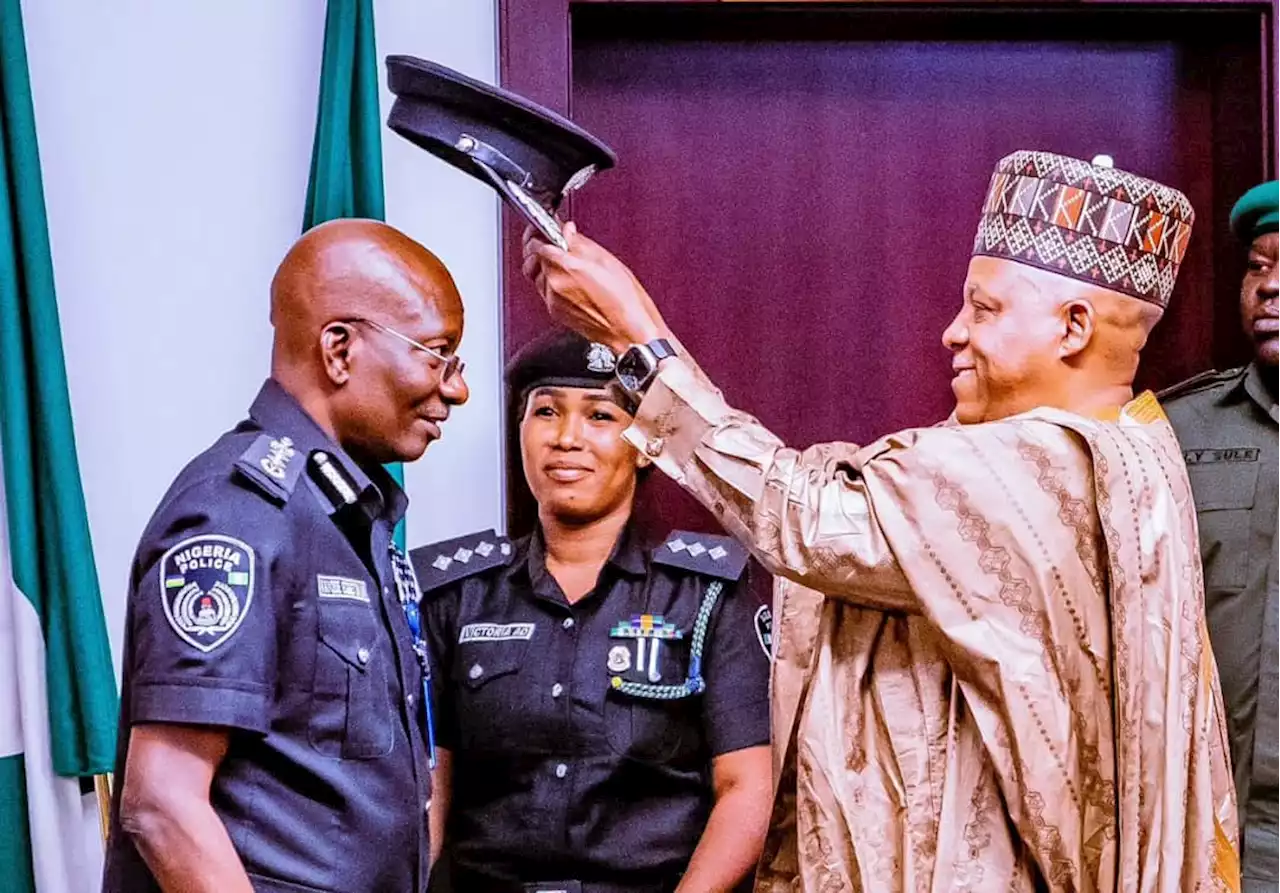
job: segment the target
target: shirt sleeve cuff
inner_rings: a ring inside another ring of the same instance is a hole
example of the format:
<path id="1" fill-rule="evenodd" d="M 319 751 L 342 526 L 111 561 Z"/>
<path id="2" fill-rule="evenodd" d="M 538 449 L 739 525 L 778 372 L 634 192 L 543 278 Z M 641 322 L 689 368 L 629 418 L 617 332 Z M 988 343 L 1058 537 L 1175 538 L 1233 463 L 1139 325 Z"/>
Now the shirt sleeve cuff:
<path id="1" fill-rule="evenodd" d="M 733 412 L 717 389 L 702 375 L 693 360 L 680 355 L 664 360 L 657 376 L 637 410 L 633 423 L 622 436 L 640 452 L 650 457 L 663 472 L 678 482 L 685 481 L 684 469 L 688 467 L 703 436 Z"/>
<path id="2" fill-rule="evenodd" d="M 770 720 L 769 701 L 765 698 L 746 703 L 740 703 L 709 715 L 705 719 L 707 742 L 712 755 L 716 756 L 755 746 L 768 745 L 770 741 Z"/>
<path id="3" fill-rule="evenodd" d="M 129 716 L 130 723 L 175 723 L 193 725 L 227 727 L 264 734 L 270 729 L 270 713 L 267 690 L 262 685 L 232 680 L 185 680 L 180 681 L 136 681 L 132 688 Z"/>

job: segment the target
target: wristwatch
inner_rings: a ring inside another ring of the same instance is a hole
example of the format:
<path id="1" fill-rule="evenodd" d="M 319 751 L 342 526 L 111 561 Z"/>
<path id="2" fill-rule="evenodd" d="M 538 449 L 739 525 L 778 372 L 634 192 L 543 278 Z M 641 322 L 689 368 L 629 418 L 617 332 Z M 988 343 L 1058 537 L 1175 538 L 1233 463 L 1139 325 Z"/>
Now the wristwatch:
<path id="1" fill-rule="evenodd" d="M 649 387 L 658 374 L 658 366 L 661 360 L 676 355 L 676 351 L 667 339 L 657 339 L 644 344 L 632 345 L 619 359 L 616 364 L 615 374 L 621 386 L 631 400 L 638 405 L 643 399 Z"/>

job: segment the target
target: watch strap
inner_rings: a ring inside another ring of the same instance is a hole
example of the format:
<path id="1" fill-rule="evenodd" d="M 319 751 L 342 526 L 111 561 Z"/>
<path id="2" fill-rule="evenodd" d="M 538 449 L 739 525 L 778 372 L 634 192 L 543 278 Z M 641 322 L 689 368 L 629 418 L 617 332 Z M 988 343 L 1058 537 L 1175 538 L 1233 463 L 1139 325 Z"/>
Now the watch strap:
<path id="1" fill-rule="evenodd" d="M 656 363 L 664 359 L 675 356 L 677 352 L 669 340 L 665 339 L 656 339 L 647 343 L 646 345 L 654 356 Z"/>

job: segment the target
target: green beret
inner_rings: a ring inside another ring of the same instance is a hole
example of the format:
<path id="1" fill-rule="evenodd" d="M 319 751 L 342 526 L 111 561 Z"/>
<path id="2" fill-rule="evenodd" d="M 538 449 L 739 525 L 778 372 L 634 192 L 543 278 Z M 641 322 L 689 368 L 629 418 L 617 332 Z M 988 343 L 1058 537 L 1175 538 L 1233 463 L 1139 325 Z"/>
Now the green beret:
<path id="1" fill-rule="evenodd" d="M 1256 186 L 1246 192 L 1236 203 L 1230 212 L 1230 226 L 1234 235 L 1247 245 L 1260 236 L 1280 229 L 1280 181 L 1273 180 Z"/>

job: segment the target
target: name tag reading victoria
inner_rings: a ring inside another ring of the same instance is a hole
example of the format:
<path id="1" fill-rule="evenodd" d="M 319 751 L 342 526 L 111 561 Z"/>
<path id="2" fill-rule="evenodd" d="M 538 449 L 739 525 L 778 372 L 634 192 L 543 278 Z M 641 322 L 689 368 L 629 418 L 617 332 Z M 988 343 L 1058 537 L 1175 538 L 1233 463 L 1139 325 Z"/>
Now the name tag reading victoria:
<path id="1" fill-rule="evenodd" d="M 536 627 L 535 623 L 512 623 L 506 624 L 484 623 L 475 623 L 465 625 L 461 628 L 458 641 L 460 645 L 470 642 L 486 642 L 516 640 L 530 640 Z"/>

